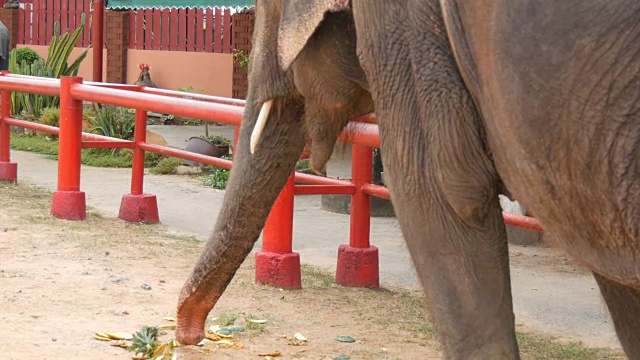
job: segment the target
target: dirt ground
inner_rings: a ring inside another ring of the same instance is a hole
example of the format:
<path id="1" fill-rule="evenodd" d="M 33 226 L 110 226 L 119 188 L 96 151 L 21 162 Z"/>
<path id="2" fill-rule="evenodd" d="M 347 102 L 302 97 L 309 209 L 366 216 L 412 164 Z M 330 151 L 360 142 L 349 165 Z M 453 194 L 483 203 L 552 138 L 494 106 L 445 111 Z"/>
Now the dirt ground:
<path id="1" fill-rule="evenodd" d="M 144 325 L 170 325 L 162 318 L 174 315 L 179 291 L 199 254 L 202 244 L 194 239 L 167 232 L 162 226 L 137 225 L 103 217 L 90 210 L 87 222 L 72 222 L 55 219 L 48 214 L 51 195 L 33 188 L 0 185 L 0 250 L 3 256 L 0 266 L 0 322 L 0 351 L 5 359 L 130 359 L 133 353 L 93 339 L 93 332 L 136 332 Z M 241 332 L 233 337 L 245 347 L 241 349 L 208 344 L 204 347 L 180 347 L 178 359 L 230 359 L 257 358 L 260 353 L 282 352 L 281 359 L 330 359 L 339 354 L 349 355 L 353 359 L 435 359 L 440 357 L 431 336 L 433 332 L 420 300 L 403 293 L 337 287 L 326 273 L 307 266 L 303 270 L 304 291 L 285 291 L 253 283 L 253 261 L 249 258 L 210 316 L 211 324 L 216 324 L 215 318 L 238 317 L 237 324 L 246 326 L 245 318 L 267 319 L 267 323 L 254 329 Z M 289 345 L 284 335 L 292 336 L 298 331 L 308 339 L 306 346 Z M 355 343 L 341 343 L 334 339 L 342 334 L 356 338 Z M 173 331 L 167 331 L 160 340 L 169 340 L 173 335 Z M 149 284 L 150 290 L 142 289 Z"/>
<path id="2" fill-rule="evenodd" d="M 194 238 L 172 233 L 161 225 L 129 224 L 114 218 L 105 218 L 91 209 L 86 222 L 72 222 L 55 219 L 49 215 L 51 194 L 28 186 L 0 185 L 0 251 L 2 255 L 0 266 L 0 353 L 7 359 L 131 359 L 133 353 L 93 338 L 94 332 L 137 332 L 143 325 L 159 326 L 173 324 L 162 318 L 174 316 L 177 299 L 183 283 L 200 253 L 203 243 Z M 233 336 L 241 348 L 209 343 L 202 347 L 179 347 L 177 359 L 260 359 L 259 354 L 281 352 L 279 359 L 331 359 L 341 354 L 357 359 L 440 359 L 440 354 L 421 294 L 397 289 L 372 290 L 345 288 L 335 285 L 331 273 L 309 266 L 303 266 L 303 290 L 290 291 L 254 284 L 253 258 L 249 257 L 209 317 L 208 327 L 236 317 L 235 323 L 246 328 Z M 521 248 L 512 254 L 512 261 L 522 266 L 542 267 L 558 271 L 584 271 L 558 253 L 545 252 L 535 248 Z M 533 348 L 522 345 L 524 358 L 555 359 L 554 355 L 540 355 L 535 347 L 543 342 L 535 337 Z M 289 339 L 295 333 L 301 333 L 309 340 L 301 345 L 292 345 Z M 267 319 L 266 325 L 252 325 L 246 322 L 248 318 Z M 355 343 L 340 343 L 335 338 L 344 335 L 355 338 Z M 173 331 L 165 330 L 159 340 L 166 341 L 172 338 Z M 606 358 L 595 354 L 588 359 Z"/>

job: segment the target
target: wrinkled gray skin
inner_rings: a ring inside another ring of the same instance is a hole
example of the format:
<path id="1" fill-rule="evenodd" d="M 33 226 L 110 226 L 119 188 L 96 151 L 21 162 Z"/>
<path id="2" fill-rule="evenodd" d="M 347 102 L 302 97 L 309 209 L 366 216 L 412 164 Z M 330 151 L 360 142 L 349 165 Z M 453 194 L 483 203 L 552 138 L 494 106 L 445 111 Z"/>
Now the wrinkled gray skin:
<path id="1" fill-rule="evenodd" d="M 384 166 L 396 213 L 435 320 L 446 359 L 519 359 L 514 329 L 506 236 L 497 195 L 505 188 L 529 210 L 533 212 L 556 242 L 592 270 L 613 318 L 621 343 L 630 359 L 640 359 L 640 260 L 640 147 L 640 2 L 628 1 L 391 0 L 311 0 L 274 1 L 258 0 L 254 46 L 250 61 L 250 89 L 237 156 L 222 211 L 213 234 L 179 299 L 177 340 L 188 345 L 202 339 L 205 318 L 258 238 L 269 210 L 302 149 L 306 134 L 313 136 L 312 164 L 322 171 L 339 132 L 349 118 L 372 110 L 372 98 L 380 128 Z M 256 154 L 249 155 L 249 137 L 262 103 L 270 98 L 276 101 Z"/>

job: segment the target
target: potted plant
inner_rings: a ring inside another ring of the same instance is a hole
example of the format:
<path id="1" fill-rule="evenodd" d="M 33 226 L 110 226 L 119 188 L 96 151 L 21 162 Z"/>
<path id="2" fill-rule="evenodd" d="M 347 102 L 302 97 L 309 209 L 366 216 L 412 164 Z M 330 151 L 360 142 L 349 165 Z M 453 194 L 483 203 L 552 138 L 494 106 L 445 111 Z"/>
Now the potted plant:
<path id="1" fill-rule="evenodd" d="M 186 151 L 208 156 L 219 157 L 223 156 L 221 152 L 216 145 L 215 145 L 204 136 L 199 137 L 195 136 L 189 139 L 187 145 L 185 149 Z M 184 165 L 196 167 L 202 165 L 196 161 L 190 160 L 184 160 Z"/>
<path id="2" fill-rule="evenodd" d="M 229 156 L 230 152 L 231 140 L 226 138 L 226 137 L 219 135 L 213 135 L 207 136 L 205 135 L 200 137 L 206 140 L 207 140 L 213 144 L 219 149 L 223 156 Z"/>

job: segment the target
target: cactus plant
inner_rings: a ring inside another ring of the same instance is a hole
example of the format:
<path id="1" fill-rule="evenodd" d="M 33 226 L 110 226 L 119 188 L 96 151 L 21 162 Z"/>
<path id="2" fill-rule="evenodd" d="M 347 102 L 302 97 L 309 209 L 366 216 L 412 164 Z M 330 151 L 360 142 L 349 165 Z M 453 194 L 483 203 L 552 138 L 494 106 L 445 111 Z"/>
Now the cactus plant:
<path id="1" fill-rule="evenodd" d="M 13 50 L 10 58 L 9 71 L 16 74 L 53 78 L 59 78 L 62 76 L 77 76 L 81 63 L 87 57 L 88 50 L 83 51 L 69 66 L 68 61 L 73 49 L 84 29 L 85 15 L 83 14 L 79 25 L 71 35 L 68 31 L 60 36 L 60 25 L 57 21 L 54 25 L 54 33 L 50 44 L 46 61 L 39 59 L 29 65 L 26 61 L 17 62 L 17 56 L 13 56 L 16 50 Z M 12 111 L 13 116 L 24 113 L 27 117 L 34 118 L 40 118 L 43 109 L 49 107 L 59 107 L 59 97 L 53 97 L 31 94 L 14 92 L 11 99 Z"/>

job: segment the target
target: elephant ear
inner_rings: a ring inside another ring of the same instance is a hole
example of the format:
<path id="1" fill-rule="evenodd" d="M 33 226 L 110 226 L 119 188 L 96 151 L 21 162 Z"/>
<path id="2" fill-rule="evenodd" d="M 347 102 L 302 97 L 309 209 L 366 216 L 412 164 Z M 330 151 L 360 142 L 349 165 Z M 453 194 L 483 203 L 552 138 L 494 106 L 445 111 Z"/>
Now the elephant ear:
<path id="1" fill-rule="evenodd" d="M 303 48 L 322 20 L 327 11 L 335 12 L 347 8 L 349 4 L 349 0 L 295 0 L 287 1 L 283 1 L 281 18 L 278 36 L 278 56 L 281 67 L 285 70 L 287 70 Z"/>

